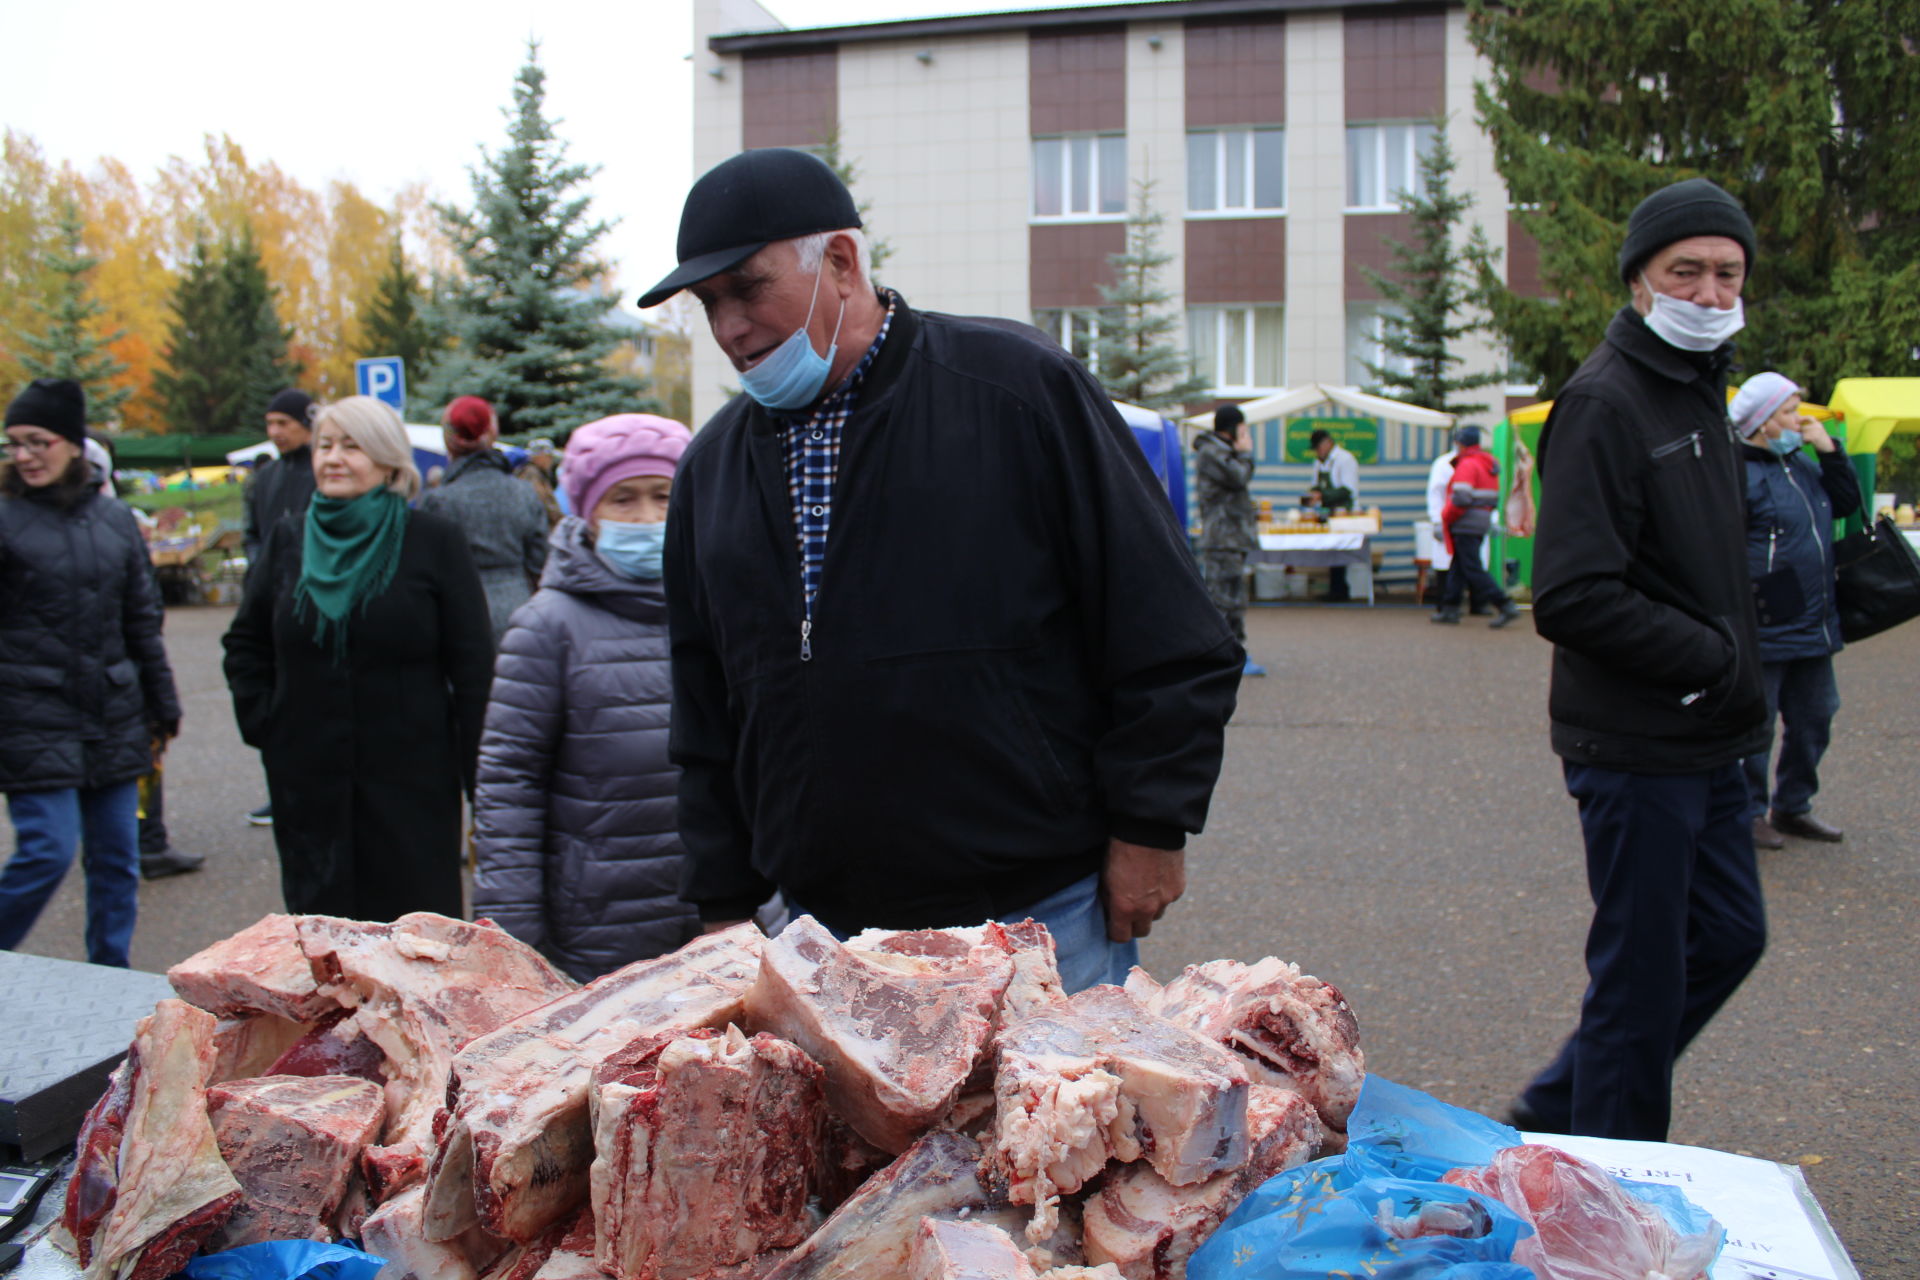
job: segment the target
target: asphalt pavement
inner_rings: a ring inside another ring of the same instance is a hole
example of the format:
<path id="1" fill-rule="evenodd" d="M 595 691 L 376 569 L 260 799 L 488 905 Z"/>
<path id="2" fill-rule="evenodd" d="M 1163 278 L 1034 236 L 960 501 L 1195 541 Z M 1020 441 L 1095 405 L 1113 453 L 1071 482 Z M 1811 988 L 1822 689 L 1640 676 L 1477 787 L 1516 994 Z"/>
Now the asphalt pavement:
<path id="1" fill-rule="evenodd" d="M 1257 607 L 1250 616 L 1251 649 L 1272 674 L 1245 682 L 1207 832 L 1189 846 L 1190 891 L 1143 945 L 1145 964 L 1163 979 L 1202 959 L 1278 955 L 1340 986 L 1357 1012 L 1370 1070 L 1496 1116 L 1572 1028 L 1584 979 L 1580 950 L 1589 911 L 1577 819 L 1546 740 L 1547 647 L 1524 623 L 1496 633 L 1474 618 L 1457 627 L 1433 626 L 1413 607 Z M 1920 660 L 1920 626 L 1855 645 L 1836 658 L 1843 701 L 1817 811 L 1848 833 L 1840 846 L 1795 841 L 1760 858 L 1771 918 L 1769 954 L 1678 1066 L 1672 1140 L 1798 1164 L 1867 1280 L 1910 1280 L 1920 1273 L 1920 953 Z M 145 885 L 133 963 L 156 971 L 281 906 L 271 831 L 246 827 L 243 814 L 265 798 L 257 758 L 238 741 L 218 660 L 230 608 L 170 609 L 167 636 L 187 713 L 167 766 L 167 815 L 176 846 L 208 855 L 206 870 Z M 82 894 L 73 874 L 24 947 L 28 952 L 81 960 Z"/>

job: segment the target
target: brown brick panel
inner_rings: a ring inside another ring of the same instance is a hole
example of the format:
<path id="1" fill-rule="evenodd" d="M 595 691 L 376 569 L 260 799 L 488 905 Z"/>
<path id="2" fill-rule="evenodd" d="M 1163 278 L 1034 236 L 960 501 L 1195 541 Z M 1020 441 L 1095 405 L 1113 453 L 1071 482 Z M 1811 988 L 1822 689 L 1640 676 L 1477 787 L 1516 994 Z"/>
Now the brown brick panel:
<path id="1" fill-rule="evenodd" d="M 1392 241 L 1412 242 L 1415 224 L 1412 215 L 1403 213 L 1346 215 L 1344 230 L 1345 267 L 1345 298 L 1349 301 L 1374 301 L 1380 298 L 1380 291 L 1361 271 L 1362 266 L 1370 267 L 1392 278 L 1393 274 Z"/>
<path id="2" fill-rule="evenodd" d="M 837 122 L 837 49 L 796 53 L 748 55 L 742 59 L 743 148 L 778 146 L 812 147 L 824 144 Z"/>
<path id="3" fill-rule="evenodd" d="M 1073 28 L 1062 32 L 1031 32 L 1029 39 L 1029 53 L 1031 130 L 1034 135 L 1080 132 L 1122 131 L 1126 124 L 1125 34 L 1122 26 Z"/>
<path id="4" fill-rule="evenodd" d="M 1356 123 L 1379 120 L 1426 119 L 1443 114 L 1445 97 L 1445 11 L 1439 10 L 1377 14 L 1349 10 L 1344 17 L 1346 120 Z"/>
<path id="5" fill-rule="evenodd" d="M 1286 119 L 1285 26 L 1283 17 L 1252 21 L 1190 20 L 1185 27 L 1185 87 L 1186 121 L 1190 127 L 1284 124 Z"/>
<path id="6" fill-rule="evenodd" d="M 1285 297 L 1286 219 L 1280 218 L 1189 220 L 1185 225 L 1185 293 L 1187 305 L 1281 302 Z"/>
<path id="7" fill-rule="evenodd" d="M 1125 250 L 1125 225 L 1121 223 L 1038 225 L 1030 226 L 1030 282 L 1031 306 L 1034 310 L 1106 305 L 1096 286 L 1115 281 L 1109 257 Z"/>
<path id="8" fill-rule="evenodd" d="M 1506 278 L 1508 288 L 1515 293 L 1530 297 L 1542 296 L 1546 293 L 1540 274 L 1540 249 L 1537 241 L 1514 213 L 1509 212 L 1507 218 L 1507 246 L 1505 256 Z"/>

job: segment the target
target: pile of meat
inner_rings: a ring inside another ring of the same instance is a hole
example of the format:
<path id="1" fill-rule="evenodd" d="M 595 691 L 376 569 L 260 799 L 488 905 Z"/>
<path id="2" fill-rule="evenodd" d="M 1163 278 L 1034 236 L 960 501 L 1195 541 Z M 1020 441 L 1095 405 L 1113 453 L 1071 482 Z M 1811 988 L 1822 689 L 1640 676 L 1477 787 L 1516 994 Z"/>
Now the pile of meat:
<path id="1" fill-rule="evenodd" d="M 578 987 L 493 925 L 416 913 L 389 924 L 273 915 L 169 971 L 177 994 L 140 1023 L 128 1057 L 87 1119 L 62 1224 L 89 1280 L 162 1280 L 193 1254 L 271 1239 L 356 1239 L 389 1262 L 380 1280 L 617 1280 L 1034 1277 L 1179 1278 L 1195 1247 L 1259 1183 L 1339 1145 L 1364 1074 L 1354 1018 L 1336 989 L 1278 960 L 1200 964 L 1163 987 L 1137 969 L 1127 985 L 1063 995 L 1047 930 L 1034 923 L 863 934 L 844 944 L 807 916 L 770 941 L 746 924 Z"/>

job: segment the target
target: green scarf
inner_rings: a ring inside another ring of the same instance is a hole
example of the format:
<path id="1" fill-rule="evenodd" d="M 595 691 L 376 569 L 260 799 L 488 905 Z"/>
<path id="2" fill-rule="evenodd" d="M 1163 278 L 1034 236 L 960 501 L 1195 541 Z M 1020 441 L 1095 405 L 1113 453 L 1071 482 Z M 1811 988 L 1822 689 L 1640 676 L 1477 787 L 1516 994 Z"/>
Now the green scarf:
<path id="1" fill-rule="evenodd" d="M 315 641 L 323 648 L 332 647 L 335 662 L 345 659 L 349 614 L 386 590 L 396 571 L 409 510 L 402 496 L 382 485 L 352 499 L 336 499 L 316 494 L 309 504 L 305 524 L 302 571 L 295 589 L 295 616 L 313 615 Z"/>

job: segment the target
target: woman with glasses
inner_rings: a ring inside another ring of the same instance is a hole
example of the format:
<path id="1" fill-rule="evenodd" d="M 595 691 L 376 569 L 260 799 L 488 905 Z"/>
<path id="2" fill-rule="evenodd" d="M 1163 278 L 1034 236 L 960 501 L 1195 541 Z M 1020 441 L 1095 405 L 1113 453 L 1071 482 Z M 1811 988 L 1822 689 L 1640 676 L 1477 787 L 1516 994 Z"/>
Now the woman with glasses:
<path id="1" fill-rule="evenodd" d="M 11 951 L 24 940 L 81 849 L 87 890 L 86 949 L 90 963 L 128 968 L 139 882 L 136 779 L 150 770 L 157 750 L 178 733 L 181 711 L 162 640 L 162 611 L 146 547 L 129 508 L 101 492 L 99 470 L 84 457 L 86 404 L 81 386 L 69 380 L 36 379 L 5 410 L 6 466 L 0 478 L 0 780 L 16 837 L 16 848 L 0 874 L 0 947 Z"/>

